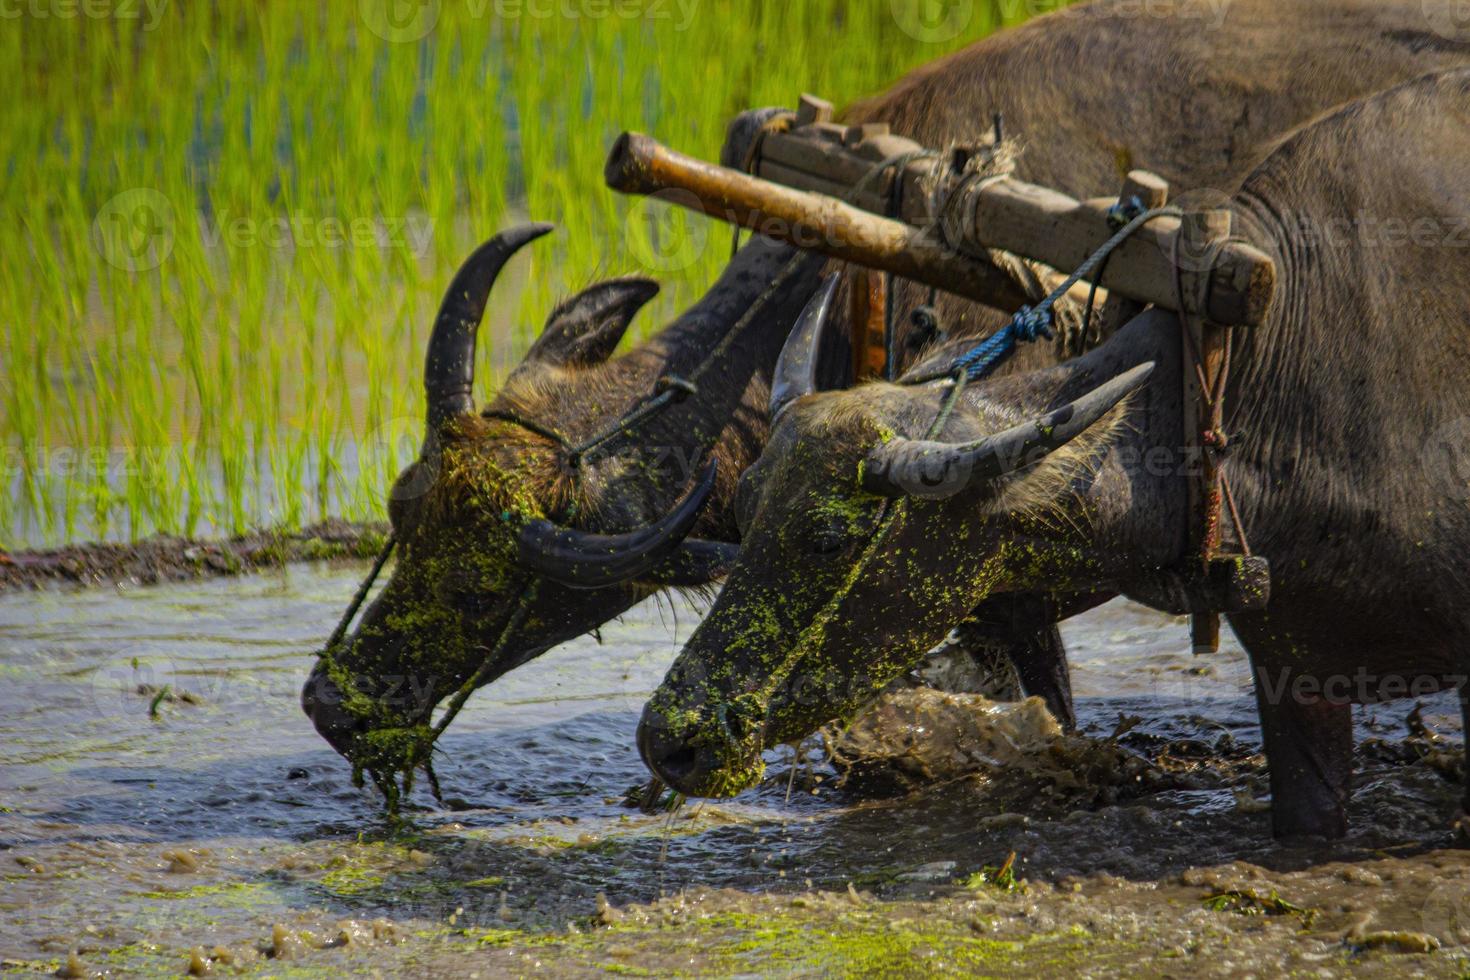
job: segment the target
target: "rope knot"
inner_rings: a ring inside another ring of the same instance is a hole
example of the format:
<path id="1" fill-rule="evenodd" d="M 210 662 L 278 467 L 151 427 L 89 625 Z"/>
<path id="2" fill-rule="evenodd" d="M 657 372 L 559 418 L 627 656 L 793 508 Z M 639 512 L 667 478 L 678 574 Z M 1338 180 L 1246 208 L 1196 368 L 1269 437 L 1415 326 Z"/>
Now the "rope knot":
<path id="1" fill-rule="evenodd" d="M 1053 338 L 1051 309 L 1045 305 L 1041 307 L 1022 306 L 1014 315 L 1009 328 L 1015 341 L 1020 342 L 1034 342 L 1039 336 L 1049 340 Z"/>

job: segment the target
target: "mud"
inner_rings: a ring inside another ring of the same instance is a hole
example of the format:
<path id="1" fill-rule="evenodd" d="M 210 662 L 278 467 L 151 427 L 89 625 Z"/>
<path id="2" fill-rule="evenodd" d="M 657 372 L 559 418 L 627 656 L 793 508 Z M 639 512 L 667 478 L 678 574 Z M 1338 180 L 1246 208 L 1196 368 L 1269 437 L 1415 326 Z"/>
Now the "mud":
<path id="1" fill-rule="evenodd" d="M 1024 781 L 1049 797 L 1075 805 L 1095 805 L 1170 788 L 1199 788 L 1197 782 L 1181 779 L 1117 744 L 1126 724 L 1107 739 L 1065 735 L 1040 698 L 998 703 L 980 695 L 915 688 L 887 692 L 846 727 L 831 726 L 822 733 L 825 752 L 838 773 L 837 786 L 855 793 L 889 795 L 919 791 L 961 779 L 988 781 Z"/>
<path id="2" fill-rule="evenodd" d="M 60 548 L 9 553 L 0 548 L 0 594 L 53 587 L 80 587 L 110 585 L 145 585 L 248 573 L 296 562 L 369 559 L 383 546 L 388 529 L 384 523 L 355 524 L 333 519 L 295 531 L 264 530 L 226 539 L 193 539 L 159 534 L 130 544 L 79 544 Z"/>
<path id="3" fill-rule="evenodd" d="M 0 598 L 0 960 L 6 974 L 217 975 L 713 975 L 1458 976 L 1470 965 L 1470 854 L 1458 846 L 1458 707 L 1448 698 L 1359 712 L 1359 771 L 1346 841 L 1271 842 L 1265 773 L 1242 653 L 1231 644 L 1214 657 L 1190 657 L 1183 622 L 1117 603 L 1067 624 L 1082 735 L 1060 740 L 1032 715 L 966 725 L 993 745 L 918 789 L 879 797 L 840 782 L 820 753 L 770 752 L 764 784 L 735 799 L 646 816 L 622 801 L 646 777 L 630 741 L 639 708 L 699 615 L 690 605 L 643 605 L 602 634 L 564 646 L 480 692 L 446 736 L 439 768 L 448 806 L 416 790 L 406 825 L 389 826 L 373 793 L 352 788 L 346 765 L 316 738 L 295 703 L 311 654 L 356 586 L 362 567 L 319 565 L 140 589 L 23 592 Z"/>

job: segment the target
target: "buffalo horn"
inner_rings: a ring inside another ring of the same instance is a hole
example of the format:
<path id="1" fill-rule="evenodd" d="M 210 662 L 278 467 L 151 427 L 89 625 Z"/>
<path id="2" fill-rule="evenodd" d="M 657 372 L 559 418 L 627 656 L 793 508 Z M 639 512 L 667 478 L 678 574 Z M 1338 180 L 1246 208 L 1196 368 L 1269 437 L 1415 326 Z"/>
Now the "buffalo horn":
<path id="1" fill-rule="evenodd" d="M 824 327 L 829 319 L 834 296 L 838 283 L 837 274 L 830 274 L 819 287 L 807 303 L 779 355 L 774 372 L 769 408 L 771 421 L 775 422 L 786 408 L 794 401 L 817 390 L 817 373 L 823 341 Z"/>
<path id="2" fill-rule="evenodd" d="M 458 270 L 444 297 L 428 342 L 424 374 L 430 439 L 446 419 L 474 411 L 473 388 L 477 334 L 490 292 L 499 273 L 509 258 L 523 246 L 552 230 L 553 224 L 536 223 L 522 225 L 496 235 L 477 248 Z"/>
<path id="3" fill-rule="evenodd" d="M 562 526 L 540 519 L 527 522 L 518 534 L 518 564 L 527 570 L 554 581 L 577 588 L 599 588 L 634 580 L 653 569 L 674 553 L 692 528 L 715 483 L 716 465 L 712 459 L 694 485 L 669 512 L 655 522 L 632 531 L 615 534 L 600 534 Z"/>
<path id="4" fill-rule="evenodd" d="M 1044 415 L 975 442 L 959 444 L 896 438 L 868 453 L 861 470 L 861 484 L 866 491 L 887 497 L 943 498 L 958 492 L 974 481 L 993 479 L 1030 465 L 1074 439 L 1145 382 L 1154 368 L 1153 362 L 1143 363 L 1117 376 L 1074 401 Z"/>

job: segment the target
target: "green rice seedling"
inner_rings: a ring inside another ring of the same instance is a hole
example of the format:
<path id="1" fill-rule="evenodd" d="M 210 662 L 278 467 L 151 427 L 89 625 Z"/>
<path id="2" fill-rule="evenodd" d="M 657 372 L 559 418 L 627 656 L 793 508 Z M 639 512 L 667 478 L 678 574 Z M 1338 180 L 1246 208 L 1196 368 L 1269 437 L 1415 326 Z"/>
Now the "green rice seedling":
<path id="1" fill-rule="evenodd" d="M 586 6 L 501 17 L 496 5 L 444 0 L 422 34 L 375 21 L 372 4 L 336 0 L 308 7 L 227 0 L 208 5 L 171 4 L 130 17 L 33 17 L 0 35 L 0 67 L 12 84 L 0 146 L 11 166 L 0 170 L 0 359 L 0 476 L 12 491 L 0 516 L 0 544 L 12 546 L 85 538 L 243 530 L 252 525 L 294 526 L 317 517 L 380 518 L 387 485 L 415 447 L 398 430 L 422 414 L 418 359 L 441 287 L 465 252 L 502 225 L 527 217 L 558 222 L 562 232 L 515 263 L 516 286 L 497 296 L 479 375 L 492 384 L 525 350 L 554 302 L 600 275 L 643 273 L 662 279 L 666 289 L 631 333 L 634 342 L 700 293 L 729 255 L 726 228 L 611 194 L 601 184 L 607 145 L 621 129 L 648 130 L 677 148 L 713 158 L 729 117 L 750 105 L 789 104 L 804 90 L 842 101 L 877 90 L 899 75 L 1039 6 L 980 2 L 955 32 L 912 29 L 923 2 L 803 0 L 730 9 L 701 5 Z M 68 466 L 47 465 L 61 450 L 73 455 Z"/>

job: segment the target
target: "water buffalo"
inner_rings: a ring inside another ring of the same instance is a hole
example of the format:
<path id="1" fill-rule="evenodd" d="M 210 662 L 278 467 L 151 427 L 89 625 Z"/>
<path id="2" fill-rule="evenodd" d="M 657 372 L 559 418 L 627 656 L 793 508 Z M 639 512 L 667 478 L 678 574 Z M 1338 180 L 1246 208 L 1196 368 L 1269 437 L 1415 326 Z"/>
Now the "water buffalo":
<path id="1" fill-rule="evenodd" d="M 1278 834 L 1343 835 L 1352 755 L 1351 705 L 1455 687 L 1464 680 L 1470 619 L 1470 508 L 1463 446 L 1470 422 L 1470 185 L 1470 69 L 1418 79 L 1341 109 L 1291 135 L 1239 187 L 1229 203 L 1237 232 L 1272 255 L 1281 283 L 1267 323 L 1235 332 L 1226 404 L 1239 431 L 1227 466 L 1250 546 L 1272 565 L 1269 605 L 1229 617 L 1252 662 Z M 647 705 L 638 738 L 645 759 L 670 785 L 696 795 L 731 794 L 757 777 L 762 747 L 802 738 L 828 719 L 846 717 L 979 601 L 999 593 L 1105 589 L 1160 605 L 1159 572 L 1185 562 L 1190 521 L 1183 436 L 1180 325 L 1172 313 L 1150 310 L 1079 360 L 971 386 L 937 435 L 928 433 L 946 396 L 945 384 L 867 384 L 844 392 L 804 393 L 784 409 L 761 459 L 744 475 L 737 502 L 744 529 L 740 557 L 719 598 Z M 933 362 L 944 363 L 964 345 L 949 345 Z"/>
<path id="2" fill-rule="evenodd" d="M 301 694 L 304 709 L 330 744 L 369 769 L 400 769 L 411 760 L 432 707 L 466 683 L 484 684 L 558 643 L 595 628 L 666 583 L 691 584 L 719 570 L 718 549 L 706 544 L 667 552 L 687 530 L 724 543 L 739 540 L 731 505 L 736 478 L 765 443 L 768 379 L 786 332 L 814 280 L 806 265 L 733 342 L 722 342 L 792 254 L 762 241 L 747 249 L 704 300 L 656 338 L 619 358 L 607 359 L 632 314 L 655 288 L 648 280 L 619 280 L 594 286 L 553 312 L 543 337 L 484 412 L 476 415 L 470 393 L 474 327 L 500 262 L 543 230 L 535 226 L 488 242 L 455 279 L 430 343 L 426 453 L 399 478 L 389 509 L 399 545 L 394 575 L 354 632 L 314 669 Z M 1183 187 L 1216 184 L 1246 172 L 1281 131 L 1347 99 L 1463 56 L 1430 31 L 1419 1 L 1238 0 L 1220 24 L 1200 19 L 1198 4 L 1148 6 L 1117 0 L 1083 5 L 990 38 L 914 74 L 848 114 L 852 120 L 881 120 L 930 144 L 983 138 L 995 110 L 1027 141 L 1016 173 L 1080 196 L 1115 193 L 1121 168 L 1144 165 Z M 567 448 L 616 420 L 652 390 L 657 378 L 685 371 L 711 358 L 695 394 L 599 455 L 571 464 Z M 1049 650 L 1053 666 L 1034 683 L 1059 713 L 1068 712 L 1060 646 L 1047 609 L 1045 615 L 989 615 L 1036 655 Z M 983 306 L 940 300 L 951 337 L 984 332 L 1002 321 Z M 1040 346 L 1016 361 L 1020 367 L 1056 363 L 1057 351 Z M 900 288 L 896 308 L 903 313 L 923 297 Z M 569 546 L 585 570 L 567 584 Z M 718 459 L 711 483 L 701 482 L 699 464 Z"/>

